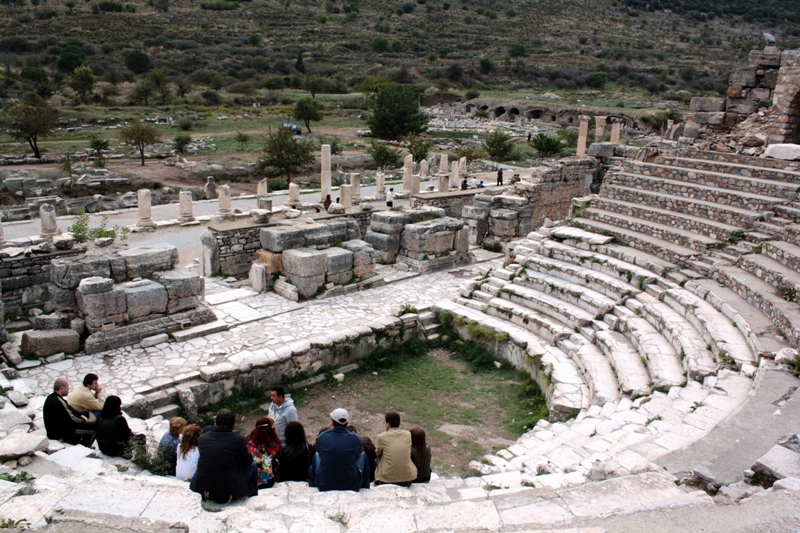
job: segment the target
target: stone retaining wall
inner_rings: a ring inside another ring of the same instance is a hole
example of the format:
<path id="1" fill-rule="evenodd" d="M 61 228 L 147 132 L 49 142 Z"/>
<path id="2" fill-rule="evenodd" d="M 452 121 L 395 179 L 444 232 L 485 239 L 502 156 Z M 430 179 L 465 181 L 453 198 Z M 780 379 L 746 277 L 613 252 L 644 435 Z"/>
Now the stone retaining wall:
<path id="1" fill-rule="evenodd" d="M 693 150 L 689 149 L 678 152 L 678 156 L 712 161 L 729 162 L 751 166 L 758 164 L 758 168 L 764 168 L 785 169 L 789 170 L 800 171 L 800 161 L 789 161 L 761 158 L 755 159 L 751 156 L 740 154 L 719 152 L 703 150 Z M 681 166 L 686 162 L 682 161 Z"/>
<path id="2" fill-rule="evenodd" d="M 736 161 L 705 159 L 698 160 L 682 159 L 678 162 L 675 162 L 673 157 L 667 156 L 662 156 L 656 161 L 658 164 L 673 165 L 678 165 L 683 168 L 696 170 L 706 172 L 717 172 L 741 176 L 745 178 L 752 178 L 772 180 L 785 182 L 794 180 L 796 181 L 800 180 L 797 169 L 793 171 L 789 169 L 787 164 L 776 164 L 773 166 L 750 166 L 744 167 L 732 166 L 727 163 L 736 163 Z M 775 160 L 769 160 L 765 159 L 764 162 L 775 163 Z M 717 162 L 724 163 L 717 166 Z"/>
<path id="3" fill-rule="evenodd" d="M 458 191 L 438 193 L 421 193 L 410 196 L 410 207 L 414 209 L 426 206 L 444 209 L 445 215 L 449 217 L 460 218 L 462 213 L 463 207 L 472 204 L 474 196 L 485 192 L 485 189 L 471 189 L 464 191 Z"/>
<path id="4" fill-rule="evenodd" d="M 12 258 L 5 257 L 0 259 L 0 284 L 2 284 L 2 300 L 5 305 L 5 313 L 22 314 L 33 308 L 45 308 L 45 304 L 50 298 L 50 290 L 52 286 L 50 275 L 52 259 L 59 259 L 74 258 L 84 255 L 86 251 L 84 247 L 65 251 L 57 250 L 44 254 L 34 254 L 28 257 L 22 255 Z"/>

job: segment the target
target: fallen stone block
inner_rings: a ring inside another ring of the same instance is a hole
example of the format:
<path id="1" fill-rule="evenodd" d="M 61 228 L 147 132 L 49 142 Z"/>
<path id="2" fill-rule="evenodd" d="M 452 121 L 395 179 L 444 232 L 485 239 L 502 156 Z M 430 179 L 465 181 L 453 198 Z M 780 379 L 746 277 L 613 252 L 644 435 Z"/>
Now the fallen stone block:
<path id="1" fill-rule="evenodd" d="M 162 243 L 154 245 L 123 250 L 119 252 L 119 256 L 124 259 L 128 278 L 144 277 L 148 277 L 157 271 L 166 271 L 174 269 L 178 262 L 178 252 L 176 247 L 172 245 Z"/>
<path id="2" fill-rule="evenodd" d="M 353 268 L 353 262 L 354 254 L 350 251 L 342 248 L 332 247 L 321 251 L 326 255 L 325 266 L 325 271 L 330 275 L 346 272 L 351 272 Z"/>
<path id="3" fill-rule="evenodd" d="M 273 226 L 275 227 L 263 228 L 260 232 L 260 240 L 262 248 L 271 252 L 282 252 L 289 249 L 298 248 L 305 245 L 304 228 L 292 226 Z"/>
<path id="4" fill-rule="evenodd" d="M 51 281 L 58 287 L 62 289 L 76 289 L 84 278 L 99 277 L 110 278 L 112 273 L 109 259 L 104 256 L 88 255 L 79 259 L 54 259 L 51 263 Z"/>
<path id="5" fill-rule="evenodd" d="M 125 292 L 119 289 L 115 289 L 104 293 L 96 294 L 83 294 L 79 291 L 76 292 L 78 308 L 83 314 L 86 325 L 91 328 L 98 329 L 105 323 L 123 323 L 123 316 L 126 312 L 126 297 Z"/>
<path id="6" fill-rule="evenodd" d="M 166 290 L 169 300 L 173 300 L 192 297 L 197 297 L 202 295 L 204 291 L 204 279 L 186 269 L 177 269 L 163 272 L 156 272 L 152 275 L 152 279 L 162 284 Z"/>
<path id="7" fill-rule="evenodd" d="M 60 352 L 73 353 L 80 351 L 80 337 L 77 332 L 71 329 L 59 329 L 57 330 L 39 330 L 27 331 L 23 333 L 21 347 L 21 351 L 36 357 L 46 357 Z"/>
<path id="8" fill-rule="evenodd" d="M 161 343 L 168 342 L 169 336 L 165 333 L 160 334 L 145 338 L 140 341 L 140 345 L 143 347 L 149 347 L 154 346 Z"/>
<path id="9" fill-rule="evenodd" d="M 789 449 L 779 445 L 774 445 L 767 453 L 757 460 L 751 468 L 756 472 L 779 479 L 794 477 L 800 478 L 800 454 Z"/>
<path id="10" fill-rule="evenodd" d="M 0 441 L 0 461 L 4 462 L 25 456 L 29 456 L 38 451 L 43 451 L 47 449 L 49 442 L 45 436 L 40 434 L 19 432 L 15 432 L 8 435 Z"/>
<path id="11" fill-rule="evenodd" d="M 105 293 L 113 289 L 113 280 L 109 278 L 97 277 L 91 277 L 82 279 L 78 287 L 78 291 L 85 295 Z"/>
<path id="12" fill-rule="evenodd" d="M 692 97 L 690 104 L 690 110 L 697 112 L 720 112 L 725 111 L 726 105 L 726 98 L 700 97 Z M 742 85 L 744 84 L 732 83 L 730 85 Z"/>
<path id="13" fill-rule="evenodd" d="M 787 478 L 781 479 L 775 482 L 772 487 L 773 490 L 781 490 L 800 491 L 800 478 L 794 477 L 789 477 Z"/>
<path id="14" fill-rule="evenodd" d="M 595 142 L 590 145 L 587 151 L 587 155 L 594 157 L 605 158 L 609 158 L 614 156 L 617 143 L 605 142 Z"/>
<path id="15" fill-rule="evenodd" d="M 768 146 L 764 152 L 763 157 L 789 161 L 800 160 L 800 145 L 796 144 L 784 143 L 782 144 L 773 144 Z"/>
<path id="16" fill-rule="evenodd" d="M 8 398 L 12 403 L 16 407 L 20 408 L 28 405 L 28 400 L 26 396 L 20 392 L 16 390 L 9 390 L 6 394 Z"/>

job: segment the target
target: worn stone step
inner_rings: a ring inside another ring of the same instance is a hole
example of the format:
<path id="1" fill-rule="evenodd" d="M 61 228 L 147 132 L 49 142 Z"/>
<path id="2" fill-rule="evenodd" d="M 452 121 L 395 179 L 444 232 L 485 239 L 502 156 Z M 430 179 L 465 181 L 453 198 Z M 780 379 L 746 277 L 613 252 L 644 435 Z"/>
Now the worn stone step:
<path id="1" fill-rule="evenodd" d="M 764 178 L 750 176 L 738 175 L 701 168 L 686 168 L 679 165 L 669 165 L 631 161 L 626 161 L 622 171 L 658 177 L 667 180 L 672 180 L 750 194 L 754 194 L 789 200 L 794 200 L 800 187 L 791 177 L 785 176 L 785 181 L 773 178 L 776 172 L 741 169 L 752 174 L 765 173 L 771 175 Z"/>
<path id="2" fill-rule="evenodd" d="M 684 386 L 686 379 L 679 356 L 675 349 L 664 336 L 659 333 L 646 319 L 640 316 L 624 314 L 619 317 L 618 330 L 622 332 L 635 348 L 646 365 L 651 377 L 652 387 L 659 390 L 665 391 L 674 386 Z"/>
<path id="3" fill-rule="evenodd" d="M 614 369 L 605 354 L 595 345 L 580 335 L 574 333 L 570 338 L 561 340 L 556 344 L 563 352 L 569 355 L 583 373 L 586 382 L 592 395 L 592 404 L 602 405 L 609 402 L 618 402 L 620 398 L 620 387 Z"/>
<path id="4" fill-rule="evenodd" d="M 620 200 L 610 196 L 596 198 L 593 205 L 599 209 L 646 220 L 669 226 L 676 229 L 700 233 L 713 239 L 726 240 L 735 232 L 744 232 L 743 226 L 730 224 L 713 219 L 696 216 L 642 203 L 637 203 Z M 609 195 L 614 191 L 605 191 Z"/>
<path id="5" fill-rule="evenodd" d="M 494 298 L 487 302 L 484 312 L 489 315 L 505 319 L 536 334 L 551 343 L 556 343 L 559 339 L 567 337 L 573 334 L 574 330 L 561 322 L 547 317 L 537 311 L 502 298 Z"/>
<path id="6" fill-rule="evenodd" d="M 578 218 L 574 222 L 579 222 L 582 226 L 612 235 L 621 241 L 659 258 L 664 259 L 674 264 L 688 264 L 698 253 L 697 251 L 659 238 L 623 228 L 614 225 L 585 218 Z"/>
<path id="7" fill-rule="evenodd" d="M 683 197 L 718 203 L 758 212 L 772 210 L 775 205 L 787 202 L 789 197 L 775 197 L 704 185 L 682 181 L 625 172 L 619 172 L 611 176 L 606 183 L 615 185 L 663 192 Z"/>
<path id="8" fill-rule="evenodd" d="M 181 405 L 171 404 L 167 404 L 153 409 L 153 416 L 161 416 L 165 419 L 168 420 L 173 417 L 177 416 L 181 413 L 182 409 Z"/>
<path id="9" fill-rule="evenodd" d="M 621 333 L 615 331 L 607 330 L 597 332 L 596 337 L 597 344 L 613 367 L 622 392 L 633 397 L 646 396 L 652 392 L 652 387 L 650 375 L 637 350 Z"/>
<path id="10" fill-rule="evenodd" d="M 662 156 L 661 161 L 665 165 L 704 171 L 716 172 L 737 177 L 789 182 L 794 183 L 800 181 L 800 171 L 782 168 L 786 164 L 773 166 L 761 166 L 765 160 L 761 158 L 752 158 L 745 163 L 730 161 L 713 161 L 688 157 Z"/>
<path id="11" fill-rule="evenodd" d="M 658 222 L 596 208 L 591 207 L 584 210 L 582 217 L 612 225 L 624 229 L 636 232 L 702 252 L 715 248 L 722 244 L 726 239 L 698 234 L 694 231 L 682 229 L 678 226 Z"/>
<path id="12" fill-rule="evenodd" d="M 594 320 L 595 315 L 559 298 L 545 294 L 539 291 L 522 286 L 515 283 L 509 283 L 498 293 L 498 297 L 511 301 L 519 305 L 528 307 L 554 319 L 562 322 L 573 328 L 579 328 L 590 324 Z"/>
<path id="13" fill-rule="evenodd" d="M 789 170 L 796 171 L 800 171 L 800 163 L 795 161 L 791 161 L 772 159 L 735 153 L 727 153 L 709 150 L 703 150 L 692 148 L 684 148 L 676 155 L 692 159 L 700 159 L 721 162 L 729 162 L 758 167 Z"/>
<path id="14" fill-rule="evenodd" d="M 762 243 L 762 253 L 767 256 L 779 262 L 795 272 L 800 272 L 800 246 L 784 241 L 766 241 Z"/>
<path id="15" fill-rule="evenodd" d="M 178 330 L 172 333 L 173 338 L 177 341 L 184 341 L 222 331 L 229 329 L 228 324 L 221 320 L 217 320 L 206 324 L 183 330 Z"/>
<path id="16" fill-rule="evenodd" d="M 713 351 L 717 358 L 717 362 L 725 362 L 726 357 L 734 361 L 738 366 L 755 363 L 756 358 L 749 346 L 747 341 L 732 322 L 718 311 L 709 303 L 687 290 L 679 288 L 669 290 L 665 292 L 663 301 L 689 321 L 698 331 Z M 717 267 L 723 269 L 727 267 Z"/>
<path id="17" fill-rule="evenodd" d="M 524 269 L 522 273 L 514 279 L 514 284 L 533 289 L 568 302 L 594 315 L 604 314 L 616 305 L 617 300 L 608 297 L 587 285 L 574 283 L 554 276 L 528 269 Z"/>
<path id="18" fill-rule="evenodd" d="M 796 295 L 800 293 L 800 272 L 799 272 L 764 254 L 750 254 L 742 257 L 738 265 L 741 269 L 753 274 L 774 287 L 780 292 L 785 291 L 788 296 L 793 290 Z"/>

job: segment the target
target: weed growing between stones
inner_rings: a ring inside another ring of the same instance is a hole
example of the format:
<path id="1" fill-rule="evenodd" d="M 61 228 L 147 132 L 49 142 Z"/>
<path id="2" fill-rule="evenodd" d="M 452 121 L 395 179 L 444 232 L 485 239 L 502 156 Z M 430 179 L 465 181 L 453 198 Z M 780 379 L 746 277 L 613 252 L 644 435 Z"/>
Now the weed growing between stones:
<path id="1" fill-rule="evenodd" d="M 29 527 L 29 523 L 25 519 L 15 520 L 8 518 L 0 518 L 0 529 L 25 529 Z"/>
<path id="2" fill-rule="evenodd" d="M 150 452 L 144 443 L 138 441 L 134 441 L 125 455 L 131 454 L 131 461 L 140 468 L 157 475 L 170 475 L 174 474 L 169 461 L 157 452 Z"/>
<path id="3" fill-rule="evenodd" d="M 795 286 L 782 285 L 777 288 L 777 292 L 780 297 L 789 302 L 797 302 L 797 291 Z"/>
<path id="4" fill-rule="evenodd" d="M 800 377 L 800 354 L 796 354 L 793 359 L 789 359 L 786 361 L 791 370 L 792 374 L 797 377 Z"/>

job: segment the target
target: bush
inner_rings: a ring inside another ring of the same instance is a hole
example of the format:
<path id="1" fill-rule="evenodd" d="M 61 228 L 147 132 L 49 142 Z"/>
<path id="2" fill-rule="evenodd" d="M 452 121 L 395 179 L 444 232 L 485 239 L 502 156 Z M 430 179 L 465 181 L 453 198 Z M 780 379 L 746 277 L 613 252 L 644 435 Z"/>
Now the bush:
<path id="1" fill-rule="evenodd" d="M 268 179 L 268 189 L 271 191 L 284 190 L 288 189 L 288 182 L 284 179 L 280 179 L 277 178 L 273 179 Z"/>
<path id="2" fill-rule="evenodd" d="M 123 5 L 119 3 L 112 0 L 101 0 L 96 3 L 99 10 L 105 12 L 123 12 Z"/>
<path id="3" fill-rule="evenodd" d="M 185 151 L 188 146 L 192 141 L 190 134 L 179 134 L 174 137 L 173 141 L 173 145 L 176 152 L 182 155 Z"/>
<path id="4" fill-rule="evenodd" d="M 267 76 L 262 80 L 261 85 L 264 88 L 270 90 L 279 90 L 285 88 L 285 82 L 282 76 Z"/>
<path id="5" fill-rule="evenodd" d="M 491 160 L 496 161 L 505 161 L 510 157 L 514 149 L 514 146 L 509 135 L 499 130 L 495 130 L 487 136 L 483 144 L 483 149 Z"/>
<path id="6" fill-rule="evenodd" d="M 179 120 L 177 124 L 177 128 L 182 131 L 188 131 L 192 129 L 193 125 L 192 120 L 188 118 L 184 118 L 180 120 Z"/>
<path id="7" fill-rule="evenodd" d="M 317 22 L 323 24 L 327 23 L 329 20 L 329 16 L 323 13 L 318 13 L 315 18 Z"/>
<path id="8" fill-rule="evenodd" d="M 468 100 L 475 99 L 480 97 L 480 95 L 479 91 L 473 89 L 466 91 L 465 98 Z"/>
<path id="9" fill-rule="evenodd" d="M 543 133 L 539 133 L 531 139 L 530 146 L 542 157 L 551 157 L 558 154 L 562 151 L 563 147 L 561 140 L 557 137 L 548 135 Z"/>
<path id="10" fill-rule="evenodd" d="M 44 9 L 35 13 L 35 18 L 39 20 L 46 20 L 58 17 L 59 14 L 57 10 L 53 9 Z"/>
<path id="11" fill-rule="evenodd" d="M 222 97 L 215 91 L 211 90 L 207 90 L 200 93 L 201 98 L 209 105 L 219 105 L 222 101 Z"/>
<path id="12" fill-rule="evenodd" d="M 234 10 L 238 9 L 239 6 L 237 2 L 233 2 L 224 0 L 207 0 L 200 3 L 201 9 L 208 10 L 215 10 L 219 11 Z"/>
<path id="13" fill-rule="evenodd" d="M 150 67 L 150 60 L 148 55 L 140 50 L 134 50 L 125 55 L 125 59 L 124 61 L 127 68 L 136 74 L 140 74 L 146 72 Z"/>

